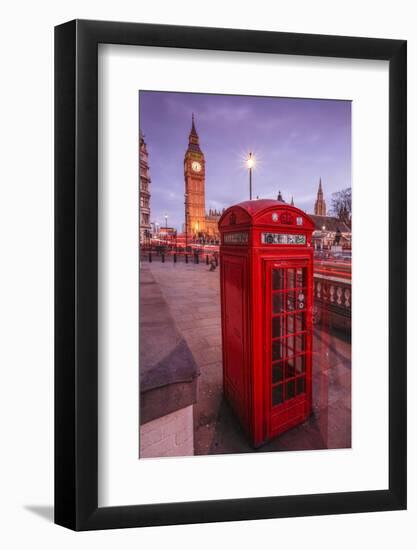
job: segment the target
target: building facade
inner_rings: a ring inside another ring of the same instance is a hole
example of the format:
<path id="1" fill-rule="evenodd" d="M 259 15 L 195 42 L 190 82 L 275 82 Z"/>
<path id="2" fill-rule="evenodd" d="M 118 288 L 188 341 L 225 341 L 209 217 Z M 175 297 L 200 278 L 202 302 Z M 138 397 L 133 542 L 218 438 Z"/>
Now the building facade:
<path id="1" fill-rule="evenodd" d="M 206 231 L 208 239 L 213 239 L 217 240 L 219 237 L 218 223 L 221 216 L 224 211 L 224 208 L 222 211 L 215 209 L 209 209 L 209 211 L 206 215 Z"/>
<path id="2" fill-rule="evenodd" d="M 351 229 L 344 221 L 337 217 L 327 215 L 327 209 L 321 177 L 319 183 L 316 200 L 314 206 L 314 214 L 308 214 L 315 224 L 315 229 L 312 235 L 312 244 L 316 250 L 329 250 L 336 245 L 341 247 L 346 250 L 351 249 Z M 277 196 L 277 200 L 284 201 L 280 191 Z M 292 196 L 291 205 L 295 204 Z"/>
<path id="3" fill-rule="evenodd" d="M 199 143 L 199 137 L 196 130 L 195 123 L 194 114 L 193 114 L 188 146 L 185 154 L 184 161 L 185 197 L 185 219 L 184 230 L 188 237 L 192 239 L 209 239 L 218 240 L 219 236 L 218 222 L 222 213 L 219 211 L 210 209 L 208 214 L 206 213 L 205 196 L 205 159 Z"/>
<path id="4" fill-rule="evenodd" d="M 316 250 L 327 250 L 336 245 L 340 246 L 344 249 L 351 249 L 351 230 L 345 223 L 336 217 L 331 216 L 311 215 L 310 213 L 310 218 L 315 222 L 315 229 L 312 235 L 312 244 Z"/>
<path id="5" fill-rule="evenodd" d="M 147 147 L 141 130 L 140 132 L 139 141 L 139 210 L 139 239 L 140 245 L 144 245 L 149 244 L 151 235 L 150 208 L 150 186 L 151 180 L 149 174 L 149 163 Z"/>

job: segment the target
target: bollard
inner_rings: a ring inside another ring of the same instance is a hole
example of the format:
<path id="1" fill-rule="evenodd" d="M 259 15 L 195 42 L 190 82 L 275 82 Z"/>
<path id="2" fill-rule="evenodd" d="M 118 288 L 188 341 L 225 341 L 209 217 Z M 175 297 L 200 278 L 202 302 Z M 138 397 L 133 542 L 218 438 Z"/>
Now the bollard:
<path id="1" fill-rule="evenodd" d="M 152 260 L 152 254 L 153 253 L 149 252 L 149 261 L 151 264 Z"/>
<path id="2" fill-rule="evenodd" d="M 173 258 L 175 264 L 177 261 L 177 255 L 175 252 Z"/>
<path id="3" fill-rule="evenodd" d="M 215 263 L 217 268 L 219 262 L 218 261 L 218 257 L 216 254 L 215 259 Z"/>
<path id="4" fill-rule="evenodd" d="M 209 259 L 207 254 L 206 257 L 206 265 L 209 265 Z"/>
<path id="5" fill-rule="evenodd" d="M 189 264 L 188 263 L 188 254 L 185 254 L 185 263 Z"/>
<path id="6" fill-rule="evenodd" d="M 166 262 L 165 261 L 165 255 L 163 252 L 161 256 L 162 263 Z"/>

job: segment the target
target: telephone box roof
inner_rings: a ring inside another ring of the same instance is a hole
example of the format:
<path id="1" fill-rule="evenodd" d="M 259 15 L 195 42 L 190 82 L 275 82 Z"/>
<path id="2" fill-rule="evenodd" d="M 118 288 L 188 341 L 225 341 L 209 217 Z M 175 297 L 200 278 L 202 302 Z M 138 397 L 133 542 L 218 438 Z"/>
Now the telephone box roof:
<path id="1" fill-rule="evenodd" d="M 222 225 L 222 220 L 232 211 L 238 208 L 246 212 L 253 223 L 257 219 L 262 215 L 268 211 L 278 211 L 283 210 L 292 212 L 296 215 L 302 215 L 311 225 L 314 229 L 314 222 L 305 212 L 294 206 L 282 201 L 271 199 L 256 199 L 254 200 L 244 201 L 240 203 L 233 205 L 226 209 L 219 221 L 219 225 Z"/>

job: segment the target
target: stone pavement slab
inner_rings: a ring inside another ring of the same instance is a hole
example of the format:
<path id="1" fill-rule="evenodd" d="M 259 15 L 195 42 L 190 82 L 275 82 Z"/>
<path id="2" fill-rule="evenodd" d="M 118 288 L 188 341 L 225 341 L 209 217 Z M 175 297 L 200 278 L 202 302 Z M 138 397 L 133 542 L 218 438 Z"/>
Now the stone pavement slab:
<path id="1" fill-rule="evenodd" d="M 198 366 L 186 341 L 176 325 L 160 287 L 147 267 L 142 267 L 140 274 L 140 343 L 139 350 L 140 372 L 140 425 L 171 413 L 180 408 L 190 406 L 196 401 L 197 387 Z"/>
<path id="2" fill-rule="evenodd" d="M 194 408 L 195 454 L 212 454 L 343 448 L 351 447 L 351 345 L 338 334 L 334 334 L 324 327 L 315 327 L 313 339 L 313 413 L 307 421 L 279 436 L 256 451 L 250 446 L 243 431 L 222 395 L 222 371 L 219 270 L 211 272 L 205 264 L 152 262 L 149 268 L 163 295 L 180 332 L 186 341 L 200 369 L 197 402 Z"/>

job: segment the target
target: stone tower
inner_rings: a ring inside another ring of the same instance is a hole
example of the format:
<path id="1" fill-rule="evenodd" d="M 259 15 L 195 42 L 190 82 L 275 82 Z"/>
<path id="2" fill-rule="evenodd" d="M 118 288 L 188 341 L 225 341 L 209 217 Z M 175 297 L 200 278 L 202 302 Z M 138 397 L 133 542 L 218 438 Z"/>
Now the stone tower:
<path id="1" fill-rule="evenodd" d="M 323 192 L 322 185 L 322 181 L 320 177 L 316 201 L 314 207 L 314 214 L 317 215 L 322 216 L 326 216 L 326 203 L 323 197 L 324 197 Z"/>
<path id="2" fill-rule="evenodd" d="M 151 180 L 149 174 L 149 168 L 147 147 L 141 130 L 140 132 L 139 139 L 139 199 L 140 203 L 139 208 L 139 232 L 140 244 L 147 244 L 150 239 L 150 233 L 151 229 L 150 220 L 150 187 Z"/>
<path id="3" fill-rule="evenodd" d="M 189 137 L 189 142 L 187 150 L 185 154 L 184 163 L 185 191 L 185 229 L 188 236 L 197 237 L 201 234 L 206 233 L 205 194 L 205 160 L 199 144 L 199 138 L 195 126 L 194 113 L 192 116 L 192 125 Z"/>

